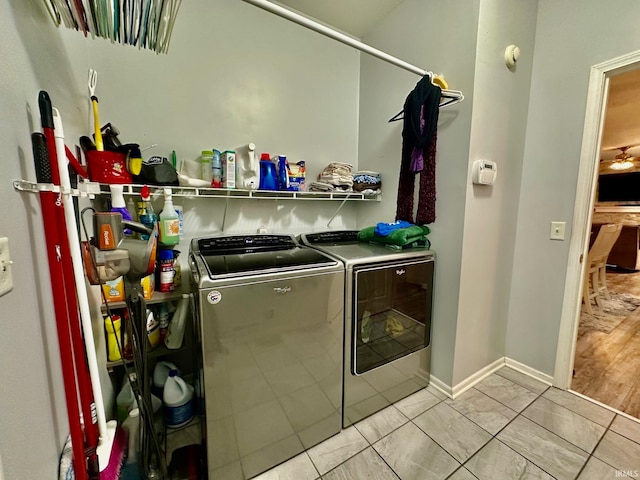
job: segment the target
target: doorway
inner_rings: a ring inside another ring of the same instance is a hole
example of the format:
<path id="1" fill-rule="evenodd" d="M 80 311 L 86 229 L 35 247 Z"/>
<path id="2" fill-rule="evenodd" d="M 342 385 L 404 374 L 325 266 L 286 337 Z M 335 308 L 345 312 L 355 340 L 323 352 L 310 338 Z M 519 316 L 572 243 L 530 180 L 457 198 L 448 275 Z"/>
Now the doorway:
<path id="1" fill-rule="evenodd" d="M 555 386 L 566 390 L 572 388 L 572 383 L 576 354 L 580 357 L 578 363 L 579 367 L 582 352 L 576 348 L 580 323 L 582 299 L 582 280 L 585 268 L 583 261 L 587 255 L 594 216 L 593 207 L 595 203 L 605 120 L 605 105 L 607 105 L 610 82 L 612 78 L 640 68 L 640 50 L 594 66 L 591 69 L 581 155 L 571 237 L 563 306 L 558 343 L 554 381 Z M 581 389 L 587 383 L 583 378 Z M 618 282 L 612 280 L 612 286 Z"/>

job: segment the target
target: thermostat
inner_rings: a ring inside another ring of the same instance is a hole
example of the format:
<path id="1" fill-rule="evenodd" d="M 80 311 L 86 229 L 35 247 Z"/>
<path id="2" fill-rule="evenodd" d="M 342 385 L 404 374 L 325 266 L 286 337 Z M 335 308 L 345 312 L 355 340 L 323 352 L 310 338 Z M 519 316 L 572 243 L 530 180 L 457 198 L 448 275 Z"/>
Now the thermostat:
<path id="1" fill-rule="evenodd" d="M 472 169 L 472 181 L 474 184 L 487 185 L 493 185 L 495 181 L 497 173 L 497 166 L 495 162 L 486 160 L 477 160 L 473 162 Z"/>

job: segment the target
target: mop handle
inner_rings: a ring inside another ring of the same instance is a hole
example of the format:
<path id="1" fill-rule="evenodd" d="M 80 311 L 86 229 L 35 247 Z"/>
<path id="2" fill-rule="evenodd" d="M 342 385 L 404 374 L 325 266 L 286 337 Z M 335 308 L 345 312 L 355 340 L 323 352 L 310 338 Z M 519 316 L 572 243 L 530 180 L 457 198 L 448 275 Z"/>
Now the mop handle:
<path id="1" fill-rule="evenodd" d="M 62 199 L 66 222 L 77 297 L 80 310 L 80 318 L 84 335 L 85 350 L 94 397 L 99 435 L 103 441 L 106 440 L 107 431 L 105 411 L 99 374 L 91 317 L 80 248 L 80 243 L 73 203 L 69 194 L 62 193 Z M 61 117 L 58 110 L 54 108 L 54 131 L 57 153 L 57 166 L 59 171 L 60 185 L 64 190 L 72 188 L 67 166 L 67 159 L 65 155 L 64 134 Z"/>

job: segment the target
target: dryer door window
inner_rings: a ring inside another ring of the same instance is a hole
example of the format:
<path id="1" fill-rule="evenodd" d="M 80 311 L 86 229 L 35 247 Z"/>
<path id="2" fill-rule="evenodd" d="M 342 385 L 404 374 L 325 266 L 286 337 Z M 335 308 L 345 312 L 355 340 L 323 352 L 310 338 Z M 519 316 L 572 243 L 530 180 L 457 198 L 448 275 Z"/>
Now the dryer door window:
<path id="1" fill-rule="evenodd" d="M 426 347 L 430 342 L 430 332 L 433 278 L 433 261 L 428 261 L 387 265 L 370 266 L 354 269 L 353 336 L 353 356 L 352 371 L 356 374 L 361 374 Z"/>

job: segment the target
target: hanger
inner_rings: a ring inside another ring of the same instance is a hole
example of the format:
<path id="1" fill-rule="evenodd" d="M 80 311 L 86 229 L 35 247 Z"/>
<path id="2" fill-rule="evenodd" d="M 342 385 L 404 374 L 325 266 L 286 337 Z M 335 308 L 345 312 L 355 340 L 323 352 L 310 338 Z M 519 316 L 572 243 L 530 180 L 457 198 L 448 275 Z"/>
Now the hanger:
<path id="1" fill-rule="evenodd" d="M 449 106 L 459 103 L 464 100 L 464 96 L 461 91 L 455 90 L 449 90 L 447 83 L 442 75 L 434 75 L 433 72 L 426 72 L 426 75 L 429 76 L 431 83 L 440 87 L 441 89 L 441 98 L 446 100 L 440 102 L 439 108 L 443 108 Z M 402 110 L 388 120 L 388 123 L 403 120 L 403 110 Z"/>

